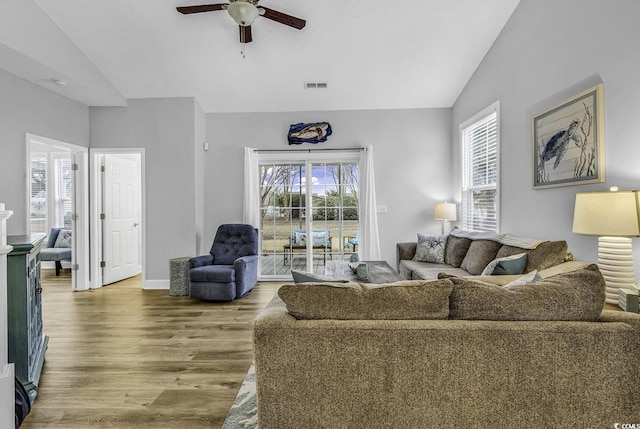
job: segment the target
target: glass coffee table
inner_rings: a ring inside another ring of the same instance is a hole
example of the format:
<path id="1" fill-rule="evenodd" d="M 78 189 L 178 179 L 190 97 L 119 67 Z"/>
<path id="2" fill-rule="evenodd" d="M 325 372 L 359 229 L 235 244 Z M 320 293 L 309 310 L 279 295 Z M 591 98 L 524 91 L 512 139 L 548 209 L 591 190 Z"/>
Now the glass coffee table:
<path id="1" fill-rule="evenodd" d="M 346 279 L 352 282 L 373 283 L 373 284 L 388 283 L 404 280 L 386 261 L 359 261 L 358 264 L 366 264 L 368 267 L 368 275 L 367 279 L 358 279 L 356 275 L 349 265 L 349 261 L 340 260 L 326 261 L 325 271 L 325 275 L 331 277 L 338 279 Z"/>

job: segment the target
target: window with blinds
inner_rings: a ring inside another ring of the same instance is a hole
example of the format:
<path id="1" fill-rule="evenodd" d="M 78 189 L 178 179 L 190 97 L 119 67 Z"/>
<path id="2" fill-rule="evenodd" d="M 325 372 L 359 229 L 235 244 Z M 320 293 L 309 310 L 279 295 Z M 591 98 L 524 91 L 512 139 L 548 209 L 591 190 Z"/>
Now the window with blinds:
<path id="1" fill-rule="evenodd" d="M 32 153 L 30 161 L 30 176 L 31 180 L 30 193 L 30 220 L 32 233 L 47 233 L 47 227 L 46 223 L 47 213 L 47 154 Z"/>
<path id="2" fill-rule="evenodd" d="M 499 228 L 498 170 L 499 140 L 499 101 L 464 123 L 460 127 L 461 153 L 462 157 L 461 198 L 461 227 L 465 230 L 498 232 Z"/>
<path id="3" fill-rule="evenodd" d="M 71 228 L 72 203 L 73 181 L 72 172 L 72 161 L 69 155 L 54 155 L 54 179 L 55 183 L 54 196 L 54 226 L 60 227 Z"/>
<path id="4" fill-rule="evenodd" d="M 30 157 L 30 221 L 32 233 L 48 233 L 51 227 L 71 227 L 73 204 L 73 176 L 72 167 L 73 161 L 69 153 L 37 153 L 33 152 Z"/>

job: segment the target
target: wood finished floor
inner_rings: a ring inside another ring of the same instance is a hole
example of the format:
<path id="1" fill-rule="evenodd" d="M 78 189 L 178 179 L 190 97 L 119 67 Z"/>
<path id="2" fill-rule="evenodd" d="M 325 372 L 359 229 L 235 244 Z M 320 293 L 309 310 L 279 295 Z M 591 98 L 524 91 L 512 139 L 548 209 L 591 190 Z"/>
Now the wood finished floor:
<path id="1" fill-rule="evenodd" d="M 159 429 L 202 428 L 220 428 L 223 423 L 252 360 L 252 321 L 271 299 L 281 283 L 260 282 L 248 297 L 228 303 L 211 303 L 183 297 L 171 297 L 168 290 L 142 291 L 139 277 L 130 279 L 93 291 L 75 292 L 70 291 L 69 271 L 65 269 L 57 279 L 51 270 L 43 270 L 43 318 L 45 334 L 50 337 L 36 402 L 22 429 L 139 428 Z"/>

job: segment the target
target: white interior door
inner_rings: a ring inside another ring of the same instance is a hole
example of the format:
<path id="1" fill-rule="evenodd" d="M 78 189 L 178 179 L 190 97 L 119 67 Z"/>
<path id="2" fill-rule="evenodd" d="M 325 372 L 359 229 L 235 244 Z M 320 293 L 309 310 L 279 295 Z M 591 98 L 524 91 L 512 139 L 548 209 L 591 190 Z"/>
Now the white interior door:
<path id="1" fill-rule="evenodd" d="M 89 288 L 89 238 L 88 149 L 53 139 L 26 133 L 27 167 L 30 178 L 27 182 L 30 208 L 27 212 L 27 221 L 30 233 L 48 233 L 52 227 L 61 227 L 72 228 L 72 290 L 84 290 Z M 49 264 L 53 267 L 53 262 L 43 262 Z"/>
<path id="2" fill-rule="evenodd" d="M 141 272 L 140 243 L 140 188 L 141 184 L 139 162 L 130 156 L 105 154 L 104 158 L 103 193 L 103 265 L 103 285 L 110 284 L 136 275 Z"/>

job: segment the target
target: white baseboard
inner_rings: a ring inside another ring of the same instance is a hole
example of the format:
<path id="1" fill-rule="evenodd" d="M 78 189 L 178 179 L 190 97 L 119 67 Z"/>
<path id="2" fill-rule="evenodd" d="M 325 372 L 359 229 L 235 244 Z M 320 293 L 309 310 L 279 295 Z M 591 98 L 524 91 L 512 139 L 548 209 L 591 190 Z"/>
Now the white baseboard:
<path id="1" fill-rule="evenodd" d="M 170 285 L 169 280 L 143 280 L 143 282 L 142 289 L 147 290 L 168 290 L 170 289 Z"/>

